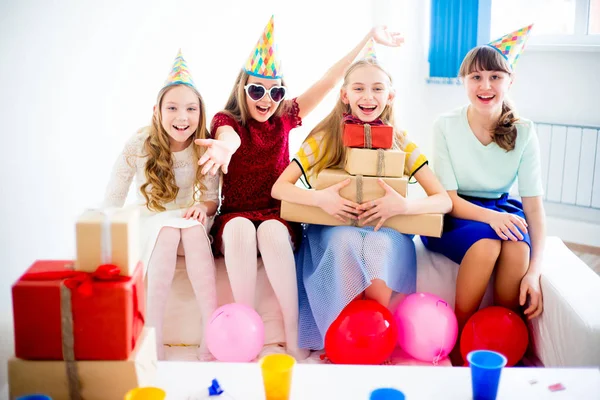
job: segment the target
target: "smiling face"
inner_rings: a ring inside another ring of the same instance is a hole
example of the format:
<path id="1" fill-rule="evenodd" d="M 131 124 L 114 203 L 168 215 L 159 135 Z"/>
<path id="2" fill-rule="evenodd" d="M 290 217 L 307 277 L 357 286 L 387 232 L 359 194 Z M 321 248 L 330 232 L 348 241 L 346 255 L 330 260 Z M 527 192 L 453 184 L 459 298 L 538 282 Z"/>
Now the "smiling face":
<path id="1" fill-rule="evenodd" d="M 460 68 L 459 75 L 463 80 L 470 103 L 480 114 L 497 114 L 501 109 L 507 93 L 513 81 L 512 75 L 506 61 L 498 51 L 488 46 L 481 46 L 470 51 L 465 58 Z"/>
<path id="2" fill-rule="evenodd" d="M 264 122 L 274 115 L 277 110 L 280 103 L 273 101 L 268 93 L 266 93 L 260 100 L 256 101 L 250 98 L 248 94 L 245 94 L 245 98 L 246 106 L 251 117 L 259 122 Z M 250 75 L 246 83 L 246 86 L 252 84 L 261 85 L 268 91 L 273 87 L 277 87 L 282 86 L 282 79 L 271 79 L 261 78 Z"/>
<path id="3" fill-rule="evenodd" d="M 388 75 L 382 70 L 376 66 L 372 65 L 362 65 L 352 71 L 347 77 L 345 85 L 341 88 L 341 98 L 343 103 L 348 104 L 353 115 L 364 122 L 371 122 L 379 118 L 387 106 L 393 101 L 394 95 Z"/>
<path id="4" fill-rule="evenodd" d="M 464 82 L 467 92 L 468 97 L 470 102 L 476 110 L 483 114 L 489 114 L 501 108 L 506 94 L 510 87 L 512 80 L 510 75 L 502 71 L 477 71 L 469 74 L 464 78 Z"/>
<path id="5" fill-rule="evenodd" d="M 161 124 L 166 133 L 168 134 L 172 149 L 176 151 L 186 146 L 198 128 L 200 117 L 200 104 L 199 99 L 192 89 L 184 85 L 176 85 L 166 91 L 163 96 L 160 106 Z"/>

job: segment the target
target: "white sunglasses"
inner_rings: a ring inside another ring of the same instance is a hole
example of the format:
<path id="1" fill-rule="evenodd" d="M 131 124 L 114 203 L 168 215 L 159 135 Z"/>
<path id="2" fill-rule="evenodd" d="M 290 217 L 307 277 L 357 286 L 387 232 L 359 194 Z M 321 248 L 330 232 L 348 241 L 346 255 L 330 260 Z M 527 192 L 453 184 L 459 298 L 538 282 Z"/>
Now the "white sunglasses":
<path id="1" fill-rule="evenodd" d="M 267 90 L 265 87 L 259 84 L 251 83 L 253 84 L 247 84 L 244 88 L 247 95 L 254 101 L 258 101 L 262 99 L 267 93 L 273 102 L 278 103 L 282 101 L 285 97 L 286 93 L 286 88 L 283 86 L 274 86 Z"/>

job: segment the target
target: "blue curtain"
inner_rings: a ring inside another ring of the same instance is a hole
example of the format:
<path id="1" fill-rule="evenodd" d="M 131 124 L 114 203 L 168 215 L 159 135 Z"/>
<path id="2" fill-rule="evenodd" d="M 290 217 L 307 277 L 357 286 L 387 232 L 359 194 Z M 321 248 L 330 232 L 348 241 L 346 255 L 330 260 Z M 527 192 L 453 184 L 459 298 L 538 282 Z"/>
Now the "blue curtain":
<path id="1" fill-rule="evenodd" d="M 457 78 L 458 70 L 463 59 L 470 49 L 486 40 L 486 31 L 489 38 L 489 0 L 482 0 L 481 11 L 488 14 L 488 16 L 480 15 L 480 0 L 431 0 L 431 16 L 429 62 L 430 66 L 429 83 L 443 83 L 450 84 L 459 83 Z M 478 25 L 487 25 L 487 27 L 481 26 L 481 32 L 478 37 Z"/>

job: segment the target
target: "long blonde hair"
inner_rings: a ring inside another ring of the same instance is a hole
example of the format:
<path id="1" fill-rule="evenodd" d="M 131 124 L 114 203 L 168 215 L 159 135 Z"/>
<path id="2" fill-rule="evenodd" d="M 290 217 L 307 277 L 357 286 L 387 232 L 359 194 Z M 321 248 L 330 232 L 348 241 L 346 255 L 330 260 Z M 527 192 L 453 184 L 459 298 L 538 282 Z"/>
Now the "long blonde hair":
<path id="1" fill-rule="evenodd" d="M 482 45 L 470 50 L 462 61 L 459 71 L 459 77 L 464 78 L 468 75 L 474 72 L 485 71 L 501 71 L 511 75 L 511 70 L 506 60 L 500 52 L 486 45 Z M 502 104 L 502 110 L 493 132 L 493 140 L 498 146 L 507 151 L 513 150 L 516 143 L 517 131 L 516 124 L 519 120 L 514 106 L 505 98 Z"/>
<path id="2" fill-rule="evenodd" d="M 343 102 L 341 94 L 333 110 L 311 131 L 306 140 L 316 135 L 323 135 L 323 150 L 310 168 L 315 176 L 325 168 L 336 168 L 341 166 L 345 160 L 346 156 L 346 148 L 343 143 L 343 124 L 344 114 L 351 113 L 350 105 Z M 355 62 L 348 68 L 345 74 L 342 88 L 346 88 L 349 83 L 349 76 L 356 70 L 362 67 L 369 66 L 373 66 L 384 72 L 389 79 L 389 89 L 392 90 L 392 79 L 389 73 L 382 68 L 375 59 L 364 59 Z M 393 144 L 395 149 L 399 149 L 402 138 L 402 133 L 398 131 L 394 125 L 394 116 L 393 101 L 384 108 L 379 118 L 383 123 L 394 127 L 394 140 Z"/>
<path id="3" fill-rule="evenodd" d="M 156 104 L 156 111 L 153 115 L 148 137 L 144 143 L 144 152 L 147 157 L 145 169 L 146 182 L 139 188 L 146 201 L 147 208 L 152 211 L 165 211 L 164 205 L 176 199 L 179 189 L 176 183 L 173 171 L 173 159 L 168 135 L 162 125 L 162 118 L 161 107 L 164 96 L 169 90 L 178 85 L 171 85 L 164 88 L 159 92 Z M 199 101 L 200 114 L 198 127 L 192 136 L 192 140 L 208 138 L 208 133 L 206 127 L 206 117 L 204 103 L 200 94 L 195 88 L 186 85 L 195 93 Z M 196 170 L 194 185 L 193 202 L 199 201 L 200 193 L 206 190 L 200 168 L 194 163 Z M 199 150 L 200 146 L 196 146 L 192 143 L 195 161 L 199 159 L 203 152 Z"/>
<path id="4" fill-rule="evenodd" d="M 247 105 L 245 97 L 246 95 L 245 90 L 245 86 L 247 83 L 250 75 L 243 69 L 241 69 L 237 77 L 229 97 L 224 108 L 223 112 L 230 116 L 243 126 L 246 125 L 251 117 Z M 287 107 L 283 101 L 278 104 L 277 109 L 273 116 L 281 116 Z M 284 80 L 281 78 L 281 85 L 285 86 Z"/>

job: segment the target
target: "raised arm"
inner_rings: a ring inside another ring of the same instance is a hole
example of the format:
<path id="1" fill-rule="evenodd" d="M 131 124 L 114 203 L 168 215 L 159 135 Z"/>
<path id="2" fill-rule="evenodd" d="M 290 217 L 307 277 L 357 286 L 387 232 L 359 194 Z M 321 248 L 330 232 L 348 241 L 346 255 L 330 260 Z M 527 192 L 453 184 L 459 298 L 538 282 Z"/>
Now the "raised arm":
<path id="1" fill-rule="evenodd" d="M 299 107 L 299 115 L 302 119 L 307 116 L 324 98 L 335 86 L 343 77 L 346 69 L 356 58 L 364 47 L 368 40 L 372 38 L 378 43 L 386 46 L 397 47 L 404 43 L 404 40 L 399 33 L 393 32 L 389 32 L 385 26 L 373 28 L 352 50 L 337 62 L 326 72 L 324 76 L 301 95 L 297 99 Z"/>

